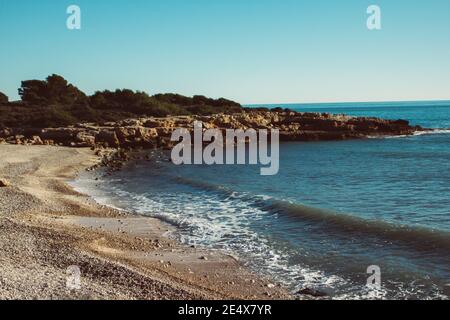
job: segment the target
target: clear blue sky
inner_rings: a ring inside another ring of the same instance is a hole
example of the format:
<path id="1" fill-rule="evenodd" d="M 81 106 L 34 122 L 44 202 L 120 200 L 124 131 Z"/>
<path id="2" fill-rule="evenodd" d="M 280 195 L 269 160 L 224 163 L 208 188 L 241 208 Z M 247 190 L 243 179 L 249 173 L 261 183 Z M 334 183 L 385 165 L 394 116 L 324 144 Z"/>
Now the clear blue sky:
<path id="1" fill-rule="evenodd" d="M 0 90 L 15 99 L 21 79 L 42 79 L 52 73 L 61 74 L 88 94 L 98 89 L 130 88 L 151 93 L 175 92 L 187 95 L 202 94 L 213 97 L 225 96 L 243 103 L 373 101 L 450 99 L 450 0 L 443 0 L 236 0 L 0 0 Z M 71 4 L 80 5 L 82 12 L 82 31 L 69 31 L 66 27 L 66 8 Z M 378 4 L 382 10 L 382 31 L 369 31 L 366 27 L 366 9 L 371 4 Z"/>

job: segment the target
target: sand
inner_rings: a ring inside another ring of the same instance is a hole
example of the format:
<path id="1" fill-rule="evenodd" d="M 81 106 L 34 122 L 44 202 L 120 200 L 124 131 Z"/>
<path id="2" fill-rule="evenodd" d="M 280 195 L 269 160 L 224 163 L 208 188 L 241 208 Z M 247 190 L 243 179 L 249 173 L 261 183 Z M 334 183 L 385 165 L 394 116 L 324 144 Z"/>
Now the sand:
<path id="1" fill-rule="evenodd" d="M 83 170 L 99 162 L 99 158 L 89 149 L 80 149 L 49 146 L 28 146 L 0 144 L 0 180 L 7 181 L 7 186 L 0 188 L 0 299 L 146 299 L 291 299 L 290 295 L 284 288 L 270 280 L 254 274 L 242 266 L 240 262 L 232 257 L 220 252 L 184 246 L 168 238 L 166 234 L 172 227 L 156 219 L 132 215 L 99 205 L 89 197 L 74 191 L 67 183 Z M 73 265 L 81 271 L 80 282 L 73 282 Z"/>

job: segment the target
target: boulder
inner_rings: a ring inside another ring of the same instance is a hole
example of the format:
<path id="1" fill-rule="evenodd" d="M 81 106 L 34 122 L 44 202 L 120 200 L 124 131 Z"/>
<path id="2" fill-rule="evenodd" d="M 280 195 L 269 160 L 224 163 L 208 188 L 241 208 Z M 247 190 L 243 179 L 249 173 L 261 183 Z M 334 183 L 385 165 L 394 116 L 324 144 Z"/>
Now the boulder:
<path id="1" fill-rule="evenodd" d="M 77 145 L 80 145 L 84 147 L 94 147 L 95 145 L 95 136 L 96 132 L 92 131 L 82 131 L 77 133 L 75 138 L 76 138 Z"/>
<path id="2" fill-rule="evenodd" d="M 157 129 L 153 128 L 151 128 L 139 127 L 138 131 L 137 132 L 139 136 L 139 138 L 141 138 L 144 143 L 148 143 L 151 144 L 155 141 L 158 136 L 158 132 Z"/>
<path id="3" fill-rule="evenodd" d="M 133 144 L 137 136 L 138 128 L 136 127 L 116 127 L 115 129 L 115 133 L 120 143 L 120 145 L 128 145 Z"/>
<path id="4" fill-rule="evenodd" d="M 105 145 L 105 144 L 109 147 L 117 147 L 121 144 L 120 143 L 115 132 L 107 129 L 102 129 L 95 137 L 95 143 L 97 143 Z"/>
<path id="5" fill-rule="evenodd" d="M 22 135 L 16 135 L 15 134 L 14 139 L 12 142 L 13 144 L 22 145 L 23 145 L 25 141 L 25 137 Z"/>
<path id="6" fill-rule="evenodd" d="M 0 132 L 0 138 L 5 138 L 5 139 L 13 135 L 13 130 L 8 128 L 4 128 L 6 129 L 1 129 Z"/>
<path id="7" fill-rule="evenodd" d="M 68 145 L 72 142 L 73 142 L 75 135 L 82 129 L 70 128 L 49 128 L 47 129 L 43 129 L 40 134 L 41 139 L 44 140 L 52 140 L 58 143 L 62 143 L 66 145 Z"/>
<path id="8" fill-rule="evenodd" d="M 38 136 L 33 136 L 30 142 L 31 144 L 36 145 L 43 145 L 44 143 L 40 137 Z"/>
<path id="9" fill-rule="evenodd" d="M 43 140 L 43 144 L 46 145 L 53 145 L 56 143 L 52 140 Z"/>
<path id="10" fill-rule="evenodd" d="M 173 130 L 172 128 L 164 127 L 159 127 L 154 129 L 156 130 L 158 136 L 161 137 L 171 137 L 173 132 Z M 190 129 L 192 128 L 188 128 L 188 130 Z"/>
<path id="11" fill-rule="evenodd" d="M 302 295 L 306 295 L 314 297 L 324 297 L 328 295 L 327 293 L 314 289 L 310 288 L 306 288 L 297 292 L 297 294 Z"/>
<path id="12" fill-rule="evenodd" d="M 156 128 L 152 128 L 137 126 L 139 127 L 116 127 L 115 130 L 116 135 L 119 141 L 121 146 L 127 146 L 134 147 L 146 145 L 151 146 L 155 143 L 158 136 L 158 131 Z"/>
<path id="13" fill-rule="evenodd" d="M 0 187 L 6 187 L 10 186 L 9 180 L 8 182 L 6 179 L 0 179 Z"/>

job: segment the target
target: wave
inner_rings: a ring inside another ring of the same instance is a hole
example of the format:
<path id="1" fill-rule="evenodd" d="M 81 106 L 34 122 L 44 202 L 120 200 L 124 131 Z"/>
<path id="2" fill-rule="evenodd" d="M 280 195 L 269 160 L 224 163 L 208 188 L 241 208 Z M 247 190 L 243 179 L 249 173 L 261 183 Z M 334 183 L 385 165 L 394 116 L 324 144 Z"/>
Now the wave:
<path id="1" fill-rule="evenodd" d="M 435 253 L 437 248 L 447 251 L 439 255 L 445 257 L 450 250 L 449 234 L 409 227 L 396 226 L 383 222 L 366 220 L 346 214 L 337 213 L 263 195 L 257 195 L 247 192 L 238 191 L 213 183 L 185 177 L 165 171 L 157 173 L 163 176 L 163 180 L 195 188 L 198 192 L 185 194 L 165 192 L 160 195 L 134 193 L 121 183 L 116 184 L 114 177 L 109 177 L 105 180 L 101 179 L 104 191 L 94 194 L 105 203 L 116 204 L 130 212 L 156 217 L 178 227 L 174 236 L 183 243 L 211 247 L 233 253 L 248 263 L 253 270 L 271 274 L 276 280 L 289 286 L 295 292 L 305 287 L 329 289 L 333 298 L 369 298 L 373 292 L 366 292 L 364 286 L 345 274 L 322 268 L 321 262 L 317 264 L 316 256 L 303 256 L 298 262 L 291 259 L 298 253 L 287 250 L 283 244 L 275 244 L 269 230 L 255 230 L 252 225 L 256 222 L 263 225 L 268 217 L 273 216 L 277 218 L 295 219 L 301 223 L 291 223 L 294 228 L 292 236 L 296 234 L 295 225 L 304 224 L 318 226 L 332 240 L 334 236 L 369 241 L 375 237 L 411 244 L 414 249 L 424 250 L 432 248 Z M 96 189 L 97 182 L 91 180 L 89 193 Z M 406 289 L 397 288 L 401 299 L 401 293 L 408 289 L 407 282 L 403 283 Z M 387 296 L 389 291 L 385 291 L 380 296 Z"/>
<path id="2" fill-rule="evenodd" d="M 390 139 L 407 138 L 419 136 L 432 135 L 441 135 L 450 134 L 450 129 L 430 129 L 432 130 L 420 131 L 416 131 L 411 135 L 406 135 L 408 134 L 402 135 L 384 135 L 380 136 L 380 135 L 369 136 L 366 138 L 371 139 Z"/>
<path id="3" fill-rule="evenodd" d="M 402 135 L 386 136 L 385 138 L 389 139 L 390 138 L 404 138 L 414 136 L 436 135 L 443 135 L 448 134 L 450 133 L 450 129 L 431 129 L 429 130 L 421 131 L 417 131 L 415 132 L 411 135 Z"/>
<path id="4" fill-rule="evenodd" d="M 166 199 L 152 198 L 144 194 L 139 194 L 119 189 L 114 186 L 109 186 L 108 190 L 114 195 L 126 200 L 121 203 L 126 206 L 128 212 L 133 212 L 137 214 L 151 216 L 177 227 L 177 232 L 168 234 L 183 243 L 222 251 L 239 259 L 252 269 L 265 275 L 269 274 L 278 282 L 286 284 L 294 293 L 306 287 L 311 288 L 329 289 L 333 292 L 339 287 L 352 285 L 350 280 L 336 275 L 327 273 L 303 263 L 291 264 L 289 253 L 276 247 L 270 238 L 253 230 L 250 224 L 262 218 L 268 213 L 261 209 L 256 209 L 258 203 L 262 208 L 266 205 L 265 201 L 270 201 L 271 197 L 263 195 L 253 196 L 248 194 L 232 191 L 226 188 L 181 177 L 170 177 L 176 181 L 204 190 L 209 191 L 201 195 L 185 197 L 180 194 L 176 201 L 168 204 Z M 220 211 L 222 216 L 213 218 L 205 214 L 213 210 Z M 363 287 L 352 298 L 359 298 L 366 295 Z M 170 178 L 166 173 L 164 178 Z"/>
<path id="5" fill-rule="evenodd" d="M 338 231 L 344 234 L 350 235 L 360 234 L 368 236 L 374 236 L 388 240 L 404 243 L 413 244 L 415 250 L 426 250 L 435 249 L 450 251 L 450 233 L 445 231 L 402 225 L 396 225 L 384 221 L 370 220 L 343 213 L 335 213 L 330 211 L 284 201 L 274 201 L 266 208 L 272 212 L 309 222 L 320 223 L 320 227 L 329 231 Z"/>
<path id="6" fill-rule="evenodd" d="M 418 131 L 414 133 L 414 136 L 428 135 L 435 134 L 449 134 L 450 132 L 450 128 L 448 129 L 434 129 L 427 131 Z"/>
<path id="7" fill-rule="evenodd" d="M 270 214 L 276 214 L 283 216 L 318 225 L 322 230 L 354 237 L 359 235 L 370 236 L 413 246 L 417 250 L 423 251 L 434 250 L 444 250 L 450 253 L 450 232 L 415 226 L 399 225 L 379 220 L 371 220 L 359 217 L 346 213 L 340 213 L 329 210 L 313 207 L 285 200 L 281 200 L 265 195 L 255 195 L 250 193 L 233 191 L 225 187 L 205 182 L 182 177 L 176 177 L 176 182 L 187 184 L 192 187 L 199 188 L 203 190 L 213 192 L 222 196 L 224 200 L 239 200 L 244 201 L 256 208 L 264 211 Z"/>

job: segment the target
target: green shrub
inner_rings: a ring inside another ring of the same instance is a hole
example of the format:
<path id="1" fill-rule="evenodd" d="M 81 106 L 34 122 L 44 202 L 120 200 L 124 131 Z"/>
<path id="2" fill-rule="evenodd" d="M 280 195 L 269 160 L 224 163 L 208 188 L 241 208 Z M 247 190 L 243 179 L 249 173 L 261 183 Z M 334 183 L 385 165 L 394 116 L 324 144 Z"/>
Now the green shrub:
<path id="1" fill-rule="evenodd" d="M 218 113 L 231 113 L 240 112 L 244 109 L 238 103 L 222 98 L 216 100 L 202 96 L 187 97 L 177 94 L 159 94 L 151 96 L 144 92 L 123 89 L 98 91 L 91 96 L 87 96 L 81 91 L 59 75 L 52 75 L 43 80 L 27 80 L 22 82 L 19 92 L 22 100 L 16 103 L 8 103 L 7 97 L 0 95 L 0 101 L 3 105 L 0 109 L 0 126 L 17 127 L 55 127 L 71 125 L 81 122 L 92 122 L 97 123 L 122 120 L 128 118 L 150 116 L 160 117 L 182 115 L 208 115 Z"/>

